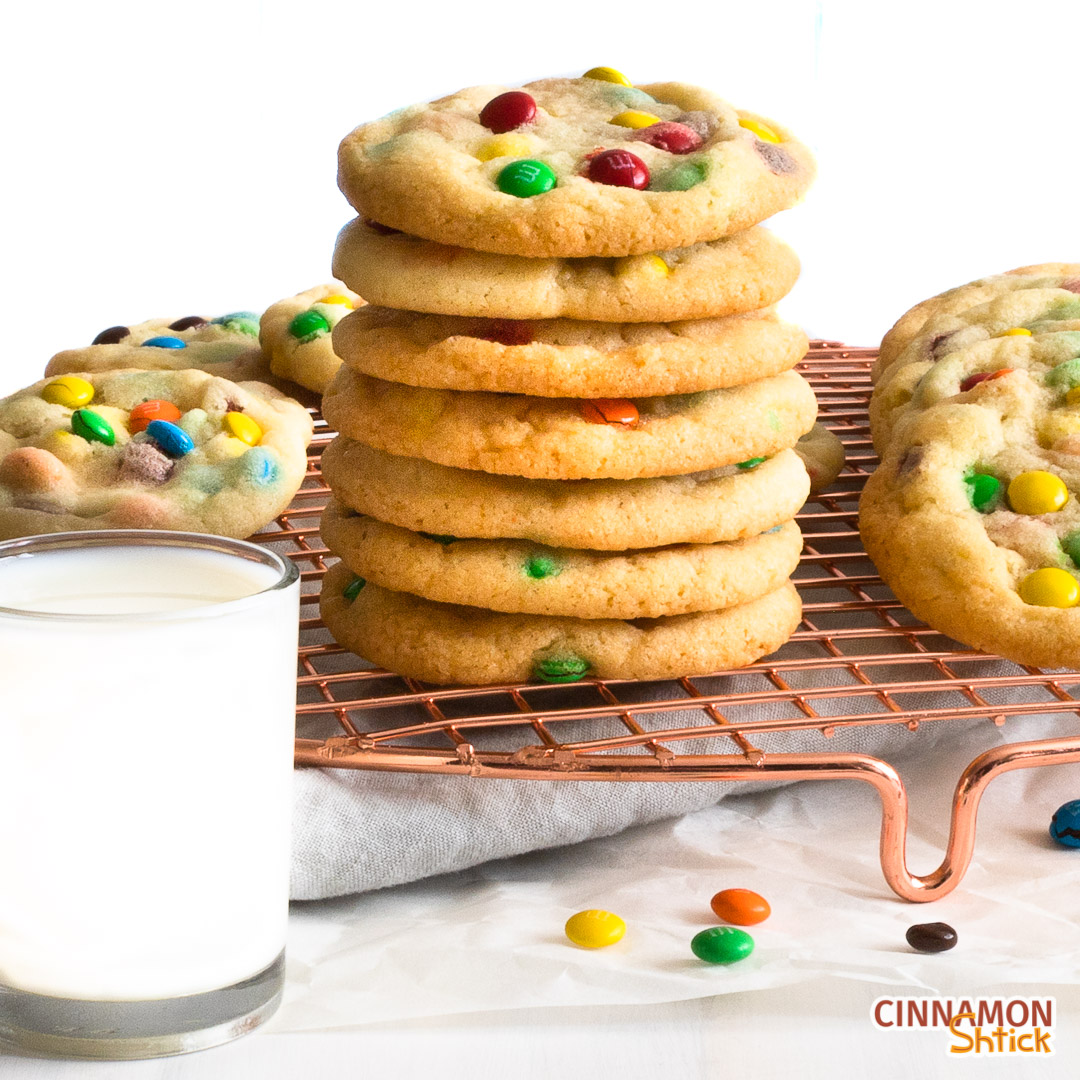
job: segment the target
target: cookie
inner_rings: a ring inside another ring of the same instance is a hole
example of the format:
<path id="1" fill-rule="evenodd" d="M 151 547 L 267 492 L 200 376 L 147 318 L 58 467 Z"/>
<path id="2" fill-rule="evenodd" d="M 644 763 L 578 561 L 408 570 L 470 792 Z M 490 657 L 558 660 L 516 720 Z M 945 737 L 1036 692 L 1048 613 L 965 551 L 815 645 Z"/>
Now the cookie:
<path id="1" fill-rule="evenodd" d="M 472 538 L 516 538 L 556 547 L 617 551 L 679 543 L 710 543 L 752 537 L 794 517 L 806 499 L 810 484 L 801 461 L 793 451 L 784 451 L 751 468 L 726 467 L 702 473 L 654 479 L 553 481 L 533 480 L 446 467 L 420 459 L 389 454 L 340 436 L 322 453 L 323 476 L 339 501 L 352 509 L 412 531 Z"/>
<path id="2" fill-rule="evenodd" d="M 1040 343 L 1026 339 L 1031 355 L 1026 366 L 1014 355 L 1015 368 L 961 390 L 977 354 L 1000 343 L 987 343 L 957 353 L 934 367 L 925 380 L 923 408 L 909 410 L 897 423 L 881 465 L 867 484 L 860 509 L 860 528 L 869 554 L 894 592 L 917 615 L 949 636 L 1024 664 L 1075 667 L 1080 659 L 1080 407 L 1074 400 L 1080 380 L 1080 332 L 1062 332 L 1057 364 Z"/>
<path id="3" fill-rule="evenodd" d="M 362 216 L 421 237 L 478 250 L 536 258 L 633 255 L 688 246 L 739 232 L 794 204 L 813 180 L 814 162 L 807 148 L 776 122 L 736 110 L 707 91 L 677 82 L 639 87 L 584 77 L 544 79 L 512 92 L 501 86 L 476 86 L 427 104 L 409 107 L 355 129 L 339 146 L 339 187 Z"/>
<path id="4" fill-rule="evenodd" d="M 388 452 L 417 457 L 458 468 L 543 479 L 628 478 L 672 475 L 704 470 L 770 456 L 794 444 L 812 426 L 817 410 L 814 394 L 806 380 L 793 371 L 740 386 L 688 395 L 627 399 L 560 399 L 408 387 L 359 374 L 343 367 L 323 397 L 323 414 L 332 429 Z"/>
<path id="5" fill-rule="evenodd" d="M 1080 292 L 1080 264 L 1050 263 L 1022 267 L 997 275 L 992 275 L 946 291 L 919 303 L 902 315 L 883 338 L 873 370 L 873 380 L 877 382 L 929 323 L 940 316 L 957 315 L 990 302 L 1005 294 L 1030 289 L 1063 289 L 1075 293 Z"/>
<path id="6" fill-rule="evenodd" d="M 245 537 L 267 524 L 286 508 L 306 474 L 306 450 L 313 424 L 306 409 L 262 383 L 234 383 L 194 369 L 179 371 L 125 371 L 68 375 L 39 382 L 0 401 L 0 538 L 85 529 L 156 528 Z"/>
<path id="7" fill-rule="evenodd" d="M 882 452 L 899 411 L 920 407 L 929 402 L 958 392 L 951 373 L 963 371 L 959 378 L 982 371 L 986 374 L 1026 362 L 1057 364 L 1071 347 L 1069 334 L 1080 330 L 1080 296 L 1061 288 L 1029 289 L 1003 294 L 991 302 L 932 319 L 880 377 L 871 399 L 870 417 L 875 446 Z M 944 372 L 929 379 L 929 373 L 946 363 Z"/>
<path id="8" fill-rule="evenodd" d="M 387 234 L 356 218 L 340 231 L 333 258 L 333 273 L 373 304 L 426 313 L 517 320 L 566 318 L 607 322 L 666 322 L 717 317 L 762 309 L 776 303 L 791 290 L 799 274 L 799 263 L 794 251 L 764 228 L 755 228 L 722 240 L 623 258 L 526 258 L 481 252 L 440 244 L 403 233 Z"/>
<path id="9" fill-rule="evenodd" d="M 844 444 L 833 432 L 819 423 L 815 423 L 811 429 L 799 439 L 794 448 L 804 464 L 810 478 L 810 494 L 820 493 L 830 487 L 843 469 L 846 459 Z"/>
<path id="10" fill-rule="evenodd" d="M 801 533 L 793 520 L 755 537 L 729 543 L 682 545 L 614 553 L 549 547 L 525 541 L 465 539 L 412 532 L 348 510 L 332 501 L 321 517 L 320 534 L 332 553 L 341 558 L 354 574 L 383 587 L 437 601 L 518 613 L 616 619 L 652 618 L 729 607 L 776 590 L 797 566 L 802 546 Z"/>
<path id="11" fill-rule="evenodd" d="M 259 346 L 259 316 L 252 312 L 235 312 L 213 318 L 193 315 L 173 319 L 159 318 L 128 326 L 113 326 L 99 332 L 90 345 L 60 352 L 52 357 L 45 370 L 46 376 L 127 369 L 152 370 L 198 369 L 234 381 L 265 378 L 269 367 Z"/>
<path id="12" fill-rule="evenodd" d="M 511 614 L 431 601 L 361 582 L 344 564 L 337 564 L 324 576 L 320 605 L 325 626 L 340 644 L 371 662 L 404 675 L 437 684 L 497 684 L 538 679 L 549 682 L 573 682 L 587 676 L 616 679 L 659 679 L 702 674 L 748 665 L 780 647 L 793 633 L 801 619 L 801 602 L 790 581 L 760 598 L 722 610 L 633 621 Z"/>
<path id="13" fill-rule="evenodd" d="M 941 361 L 897 364 L 872 395 L 870 406 L 871 428 L 875 446 L 883 454 L 896 432 L 904 429 L 916 413 L 945 400 L 978 401 L 999 389 L 996 383 L 1018 371 L 1028 371 L 1037 379 L 1065 380 L 1060 384 L 1070 389 L 1075 360 L 1080 354 L 1080 330 L 1042 333 L 1033 336 L 997 338 L 979 342 L 946 355 Z M 1045 446 L 1052 446 L 1056 440 L 1080 430 L 1071 408 L 1046 409 L 1040 416 L 1038 437 Z"/>
<path id="14" fill-rule="evenodd" d="M 353 310 L 363 305 L 364 301 L 340 282 L 318 286 L 271 305 L 262 317 L 259 330 L 259 339 L 273 374 L 322 394 L 342 363 L 335 352 L 331 334 L 340 321 Z"/>
<path id="15" fill-rule="evenodd" d="M 741 384 L 789 370 L 806 354 L 808 343 L 803 330 L 778 318 L 772 309 L 722 318 L 663 323 L 600 323 L 563 319 L 532 321 L 498 320 L 420 314 L 372 305 L 344 318 L 334 330 L 334 349 L 351 368 L 363 374 L 398 383 L 444 389 L 522 394 L 546 397 L 628 397 L 682 394 Z"/>

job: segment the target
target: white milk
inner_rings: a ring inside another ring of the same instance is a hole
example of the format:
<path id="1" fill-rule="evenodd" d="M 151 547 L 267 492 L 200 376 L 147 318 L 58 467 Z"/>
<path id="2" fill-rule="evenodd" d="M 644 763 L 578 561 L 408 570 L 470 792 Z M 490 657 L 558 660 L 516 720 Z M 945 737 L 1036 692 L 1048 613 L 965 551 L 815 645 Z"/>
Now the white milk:
<path id="1" fill-rule="evenodd" d="M 195 549 L 129 546 L 70 550 L 0 558 L 0 609 L 54 613 L 37 619 L 0 612 L 0 984 L 44 995 L 95 1000 L 136 1000 L 186 995 L 231 985 L 264 969 L 283 949 L 287 908 L 299 585 L 271 590 L 280 572 L 235 556 Z"/>

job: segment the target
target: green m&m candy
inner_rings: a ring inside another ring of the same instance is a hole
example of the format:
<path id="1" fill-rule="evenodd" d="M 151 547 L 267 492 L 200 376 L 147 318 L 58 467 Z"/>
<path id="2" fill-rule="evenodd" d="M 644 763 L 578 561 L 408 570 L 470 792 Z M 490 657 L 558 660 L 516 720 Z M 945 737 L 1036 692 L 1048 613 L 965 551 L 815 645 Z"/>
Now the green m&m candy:
<path id="1" fill-rule="evenodd" d="M 741 470 L 750 470 L 755 468 L 767 460 L 765 456 L 758 456 L 736 464 L 736 467 Z"/>
<path id="2" fill-rule="evenodd" d="M 366 584 L 366 580 L 359 576 L 355 576 L 343 590 L 343 597 L 352 604 Z"/>
<path id="3" fill-rule="evenodd" d="M 973 472 L 964 477 L 964 482 L 968 488 L 968 497 L 973 508 L 980 511 L 988 509 L 997 498 L 1001 487 L 1000 481 L 992 475 Z"/>
<path id="4" fill-rule="evenodd" d="M 519 198 L 527 198 L 550 191 L 557 186 L 557 178 L 552 169 L 543 162 L 532 159 L 522 159 L 510 163 L 499 172 L 496 182 L 500 192 Z"/>
<path id="5" fill-rule="evenodd" d="M 661 191 L 687 191 L 706 180 L 707 168 L 704 162 L 696 161 L 689 161 L 680 163 L 658 175 L 654 175 L 650 185 L 651 189 Z"/>
<path id="6" fill-rule="evenodd" d="M 691 950 L 702 961 L 713 964 L 731 964 L 746 958 L 751 954 L 754 948 L 754 939 L 746 932 L 733 926 L 717 926 L 701 931 L 691 940 Z"/>
<path id="7" fill-rule="evenodd" d="M 1067 390 L 1080 385 L 1080 359 L 1075 358 L 1057 365 L 1046 374 L 1045 381 L 1050 386 L 1062 388 Z"/>
<path id="8" fill-rule="evenodd" d="M 1080 531 L 1073 531 L 1064 536 L 1061 541 L 1061 546 L 1066 555 L 1078 566 L 1080 566 Z"/>
<path id="9" fill-rule="evenodd" d="M 71 429 L 73 433 L 90 442 L 96 441 L 108 446 L 114 446 L 116 439 L 114 431 L 104 418 L 91 410 L 83 408 L 73 412 L 71 418 Z"/>
<path id="10" fill-rule="evenodd" d="M 289 325 L 289 334 L 303 343 L 309 342 L 329 332 L 331 328 L 328 320 L 323 314 L 313 309 L 309 309 L 298 314 L 292 319 Z"/>
<path id="11" fill-rule="evenodd" d="M 557 575 L 562 571 L 558 561 L 547 555 L 535 554 L 526 559 L 525 570 L 528 577 L 539 580 Z"/>
<path id="12" fill-rule="evenodd" d="M 537 661 L 534 668 L 534 674 L 544 682 L 553 683 L 567 683 L 577 681 L 586 675 L 590 667 L 589 662 L 580 657 L 570 654 L 565 654 L 560 656 L 548 657 Z"/>

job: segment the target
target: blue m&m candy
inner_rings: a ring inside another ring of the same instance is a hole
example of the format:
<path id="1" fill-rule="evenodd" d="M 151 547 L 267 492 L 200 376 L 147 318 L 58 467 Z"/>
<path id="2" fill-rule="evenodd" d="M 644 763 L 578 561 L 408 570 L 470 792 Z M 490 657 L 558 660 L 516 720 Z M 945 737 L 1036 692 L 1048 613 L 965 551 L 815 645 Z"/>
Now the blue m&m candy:
<path id="1" fill-rule="evenodd" d="M 181 349 L 186 348 L 186 343 L 182 340 L 176 337 L 170 336 L 156 336 L 142 342 L 142 346 L 172 349 Z"/>
<path id="2" fill-rule="evenodd" d="M 161 420 L 153 420 L 147 425 L 145 432 L 160 448 L 168 457 L 177 458 L 185 456 L 195 448 L 192 440 L 182 428 L 170 422 Z"/>
<path id="3" fill-rule="evenodd" d="M 1065 803 L 1056 810 L 1052 818 L 1049 830 L 1050 836 L 1058 843 L 1068 847 L 1080 848 L 1080 799 Z"/>
<path id="4" fill-rule="evenodd" d="M 241 479 L 256 487 L 268 487 L 277 482 L 280 474 L 280 469 L 277 461 L 273 455 L 263 447 L 254 447 L 243 454 L 237 461 Z"/>

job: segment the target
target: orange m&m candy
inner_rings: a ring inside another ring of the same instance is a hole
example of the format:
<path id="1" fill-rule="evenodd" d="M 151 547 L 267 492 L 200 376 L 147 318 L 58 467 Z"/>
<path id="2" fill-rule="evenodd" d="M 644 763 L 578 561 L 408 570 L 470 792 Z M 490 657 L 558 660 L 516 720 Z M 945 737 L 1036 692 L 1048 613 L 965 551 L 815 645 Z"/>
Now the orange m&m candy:
<path id="1" fill-rule="evenodd" d="M 129 427 L 132 434 L 144 431 L 151 421 L 160 420 L 175 423 L 181 419 L 182 413 L 175 405 L 168 401 L 155 399 L 141 403 L 131 410 L 129 418 Z"/>
<path id="2" fill-rule="evenodd" d="M 639 420 L 639 412 L 633 402 L 625 399 L 593 399 L 581 401 L 580 406 L 581 415 L 588 421 L 592 423 L 631 426 Z"/>
<path id="3" fill-rule="evenodd" d="M 717 917 L 729 923 L 742 926 L 753 925 L 764 921 L 771 913 L 771 908 L 767 901 L 758 894 L 750 890 L 741 888 L 732 888 L 721 891 L 714 895 L 710 903 L 713 911 Z"/>

